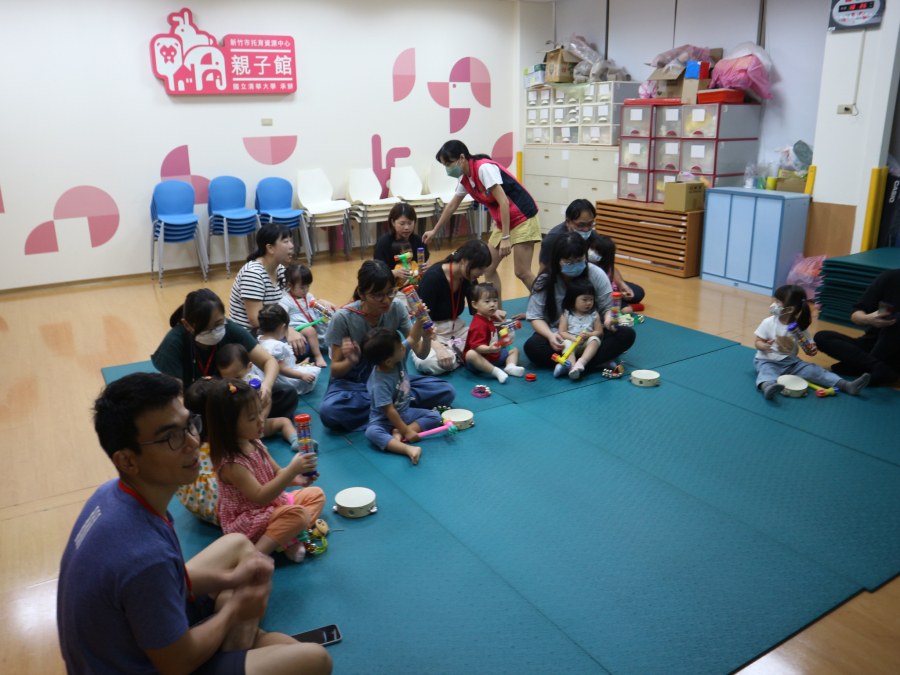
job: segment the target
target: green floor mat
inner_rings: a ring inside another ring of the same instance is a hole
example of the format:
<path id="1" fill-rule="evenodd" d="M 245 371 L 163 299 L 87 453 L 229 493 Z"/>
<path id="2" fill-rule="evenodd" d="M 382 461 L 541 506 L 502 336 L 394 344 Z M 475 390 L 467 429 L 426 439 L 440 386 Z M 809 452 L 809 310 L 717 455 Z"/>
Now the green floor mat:
<path id="1" fill-rule="evenodd" d="M 522 405 L 492 409 L 476 416 L 477 426 L 456 436 L 453 450 L 426 454 L 415 468 L 403 457 L 371 453 L 365 457 L 454 535 L 463 541 L 499 575 L 612 673 L 624 675 L 693 675 L 730 673 L 857 592 L 859 586 L 733 518 L 596 447 L 542 421 L 562 411 L 564 399 L 589 400 L 588 389 Z M 605 445 L 634 434 L 624 428 L 619 435 L 614 427 L 593 441 Z M 589 414 L 574 423 L 588 431 L 595 417 Z"/>
<path id="2" fill-rule="evenodd" d="M 767 401 L 755 388 L 756 372 L 752 363 L 756 350 L 741 345 L 659 369 L 663 382 L 672 382 L 819 437 L 900 466 L 900 392 L 884 387 L 868 387 L 855 397 L 845 394 L 819 399 L 811 388 L 809 397 L 797 399 L 778 396 L 772 401 Z"/>
<path id="3" fill-rule="evenodd" d="M 102 368 L 101 371 L 105 384 L 108 385 L 117 380 L 134 373 L 154 373 L 159 372 L 152 364 L 150 360 L 142 362 L 139 362 L 121 365 Z"/>
<path id="4" fill-rule="evenodd" d="M 597 430 L 583 422 L 596 414 L 596 400 L 573 393 L 517 407 L 533 417 L 542 413 L 554 428 L 600 447 L 709 504 L 813 560 L 873 590 L 900 572 L 900 468 L 675 384 L 661 368 L 662 384 L 655 388 L 638 387 L 622 380 L 605 388 L 602 412 L 608 419 L 627 420 L 612 430 L 604 429 L 602 439 L 597 441 Z M 708 356 L 685 362 L 685 368 L 693 364 L 699 374 L 711 371 L 702 365 Z M 789 399 L 779 404 L 807 403 L 800 399 Z M 563 432 L 546 429 L 548 436 Z M 813 402 L 826 406 L 829 400 Z"/>

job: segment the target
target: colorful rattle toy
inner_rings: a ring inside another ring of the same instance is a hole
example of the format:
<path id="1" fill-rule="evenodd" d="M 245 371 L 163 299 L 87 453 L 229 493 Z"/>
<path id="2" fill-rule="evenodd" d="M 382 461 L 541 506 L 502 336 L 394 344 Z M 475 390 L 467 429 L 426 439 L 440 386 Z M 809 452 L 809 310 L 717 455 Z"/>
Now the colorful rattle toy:
<path id="1" fill-rule="evenodd" d="M 831 396 L 835 396 L 840 390 L 836 387 L 825 388 L 808 382 L 808 386 L 816 391 L 816 395 L 818 398 L 822 398 Z"/>
<path id="2" fill-rule="evenodd" d="M 326 317 L 327 317 L 325 321 L 326 323 L 333 318 L 334 312 L 328 309 L 322 304 L 318 301 L 314 301 L 312 306 L 316 309 Z"/>
<path id="3" fill-rule="evenodd" d="M 430 430 L 419 432 L 420 439 L 422 438 L 442 432 L 446 430 L 450 436 L 458 434 L 458 428 L 453 423 L 449 421 L 440 426 Z M 403 442 L 407 442 L 407 439 L 403 438 Z"/>
<path id="4" fill-rule="evenodd" d="M 618 325 L 621 311 L 621 293 L 616 291 L 611 294 L 612 299 L 611 316 L 611 322 L 613 326 Z"/>
<path id="5" fill-rule="evenodd" d="M 297 414 L 294 419 L 295 427 L 298 437 L 298 452 L 305 454 L 317 452 L 313 441 L 311 433 L 311 416 L 307 414 Z M 318 475 L 318 471 L 313 471 L 302 474 L 305 476 L 314 476 Z"/>
<path id="6" fill-rule="evenodd" d="M 412 305 L 414 314 L 417 319 L 422 318 L 423 322 L 423 329 L 429 329 L 434 325 L 427 312 L 424 304 L 419 297 L 414 287 L 411 285 L 402 289 L 402 291 L 407 297 L 410 304 Z"/>
<path id="7" fill-rule="evenodd" d="M 562 365 L 565 367 L 571 367 L 571 363 L 569 360 L 569 356 L 573 353 L 585 336 L 587 332 L 583 332 L 578 335 L 574 343 L 561 355 L 553 354 L 551 358 L 557 363 Z"/>
<path id="8" fill-rule="evenodd" d="M 814 343 L 810 342 L 799 328 L 798 324 L 795 322 L 788 325 L 788 330 L 791 335 L 797 342 L 806 354 L 810 356 L 815 356 L 818 350 Z"/>
<path id="9" fill-rule="evenodd" d="M 425 248 L 417 248 L 417 263 L 420 268 L 425 264 Z"/>
<path id="10" fill-rule="evenodd" d="M 514 340 L 514 333 L 513 331 L 521 328 L 521 324 L 519 320 L 513 320 L 513 321 L 500 325 L 498 332 L 499 340 L 493 344 L 493 347 L 503 347 L 512 344 Z"/>
<path id="11" fill-rule="evenodd" d="M 479 384 L 471 391 L 472 395 L 481 398 L 485 398 L 491 396 L 491 391 L 489 387 L 485 385 Z"/>

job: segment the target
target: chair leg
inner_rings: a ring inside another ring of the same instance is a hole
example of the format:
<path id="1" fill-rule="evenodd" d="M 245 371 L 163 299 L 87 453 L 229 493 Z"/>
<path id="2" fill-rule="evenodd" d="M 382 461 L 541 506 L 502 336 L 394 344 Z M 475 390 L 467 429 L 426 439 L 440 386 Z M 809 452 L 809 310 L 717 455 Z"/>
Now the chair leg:
<path id="1" fill-rule="evenodd" d="M 154 262 L 156 239 L 155 231 L 155 227 L 156 223 L 154 222 L 151 227 L 151 262 L 150 277 L 152 281 L 154 269 Z"/>
<path id="2" fill-rule="evenodd" d="M 226 278 L 230 278 L 230 262 L 229 239 L 229 234 L 228 229 L 227 218 L 223 218 L 224 240 L 224 246 L 226 262 Z"/>
<path id="3" fill-rule="evenodd" d="M 208 282 L 208 277 L 209 263 L 208 258 L 205 254 L 205 247 L 203 244 L 201 230 L 198 223 L 195 233 L 194 239 L 200 265 L 204 278 L 204 282 Z"/>
<path id="4" fill-rule="evenodd" d="M 310 267 L 312 264 L 312 260 L 308 230 L 307 230 L 305 217 L 301 217 L 301 220 L 298 226 L 299 235 L 302 241 L 303 247 L 307 259 L 307 263 Z"/>
<path id="5" fill-rule="evenodd" d="M 344 250 L 347 261 L 349 262 L 352 251 L 353 239 L 351 222 L 350 221 L 349 214 L 345 214 L 343 222 L 344 234 Z"/>
<path id="6" fill-rule="evenodd" d="M 161 289 L 162 287 L 162 280 L 164 268 L 164 233 L 165 223 L 161 221 L 160 224 L 160 230 L 157 242 L 159 250 L 158 252 L 159 272 L 159 283 Z"/>

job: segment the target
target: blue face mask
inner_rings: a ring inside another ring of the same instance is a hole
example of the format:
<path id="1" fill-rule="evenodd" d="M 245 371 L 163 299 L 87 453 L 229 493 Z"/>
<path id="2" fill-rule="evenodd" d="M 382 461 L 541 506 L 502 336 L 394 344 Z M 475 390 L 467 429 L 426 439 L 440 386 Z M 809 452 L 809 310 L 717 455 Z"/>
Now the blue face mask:
<path id="1" fill-rule="evenodd" d="M 593 230 L 591 230 L 585 231 L 575 230 L 583 239 L 587 240 L 591 235 Z"/>
<path id="2" fill-rule="evenodd" d="M 578 277 L 585 269 L 587 264 L 586 261 L 581 261 L 576 263 L 562 265 L 561 268 L 562 273 L 570 277 Z"/>

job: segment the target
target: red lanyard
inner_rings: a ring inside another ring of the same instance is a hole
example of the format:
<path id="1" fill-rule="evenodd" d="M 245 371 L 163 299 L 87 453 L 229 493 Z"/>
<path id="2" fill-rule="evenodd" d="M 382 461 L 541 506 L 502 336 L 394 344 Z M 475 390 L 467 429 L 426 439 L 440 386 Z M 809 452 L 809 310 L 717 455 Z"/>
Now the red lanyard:
<path id="1" fill-rule="evenodd" d="M 381 315 L 375 315 L 369 314 L 351 307 L 350 308 L 349 304 L 342 307 L 342 309 L 346 309 L 352 312 L 367 318 L 380 318 Z"/>
<path id="2" fill-rule="evenodd" d="M 457 303 L 460 298 L 461 300 L 462 288 L 462 280 L 461 282 L 459 291 L 457 295 L 455 299 L 453 293 L 453 288 L 452 261 L 449 265 L 449 276 L 451 295 L 452 313 L 454 325 L 455 327 L 455 322 L 457 319 Z"/>
<path id="3" fill-rule="evenodd" d="M 294 299 L 295 303 L 307 321 L 308 322 L 312 321 L 311 316 L 304 310 L 300 304 L 298 299 L 290 292 L 291 297 Z"/>
<path id="4" fill-rule="evenodd" d="M 201 371 L 204 377 L 208 376 L 209 371 L 211 368 L 212 362 L 215 356 L 217 344 L 212 347 L 212 351 L 205 367 L 198 356 L 196 348 L 192 340 L 191 346 L 194 359 Z"/>
<path id="5" fill-rule="evenodd" d="M 178 544 L 183 566 L 185 578 L 190 600 L 194 603 L 195 599 L 192 590 L 192 583 L 183 559 L 183 555 L 178 538 L 173 526 L 169 520 L 155 511 L 140 494 L 119 480 L 118 485 L 122 491 L 136 499 L 141 506 L 150 513 L 164 521 L 173 533 Z"/>

